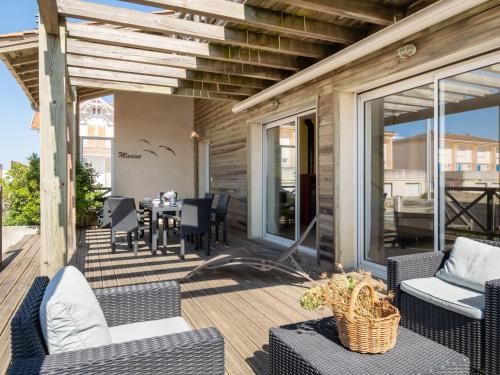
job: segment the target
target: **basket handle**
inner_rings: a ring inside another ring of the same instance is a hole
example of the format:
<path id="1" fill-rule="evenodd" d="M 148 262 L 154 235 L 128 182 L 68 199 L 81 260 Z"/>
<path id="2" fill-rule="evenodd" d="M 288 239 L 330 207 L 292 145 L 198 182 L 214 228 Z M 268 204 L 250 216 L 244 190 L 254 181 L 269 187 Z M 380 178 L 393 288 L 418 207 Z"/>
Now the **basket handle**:
<path id="1" fill-rule="evenodd" d="M 349 305 L 347 313 L 347 316 L 352 319 L 354 318 L 354 313 L 355 305 L 359 295 L 360 291 L 365 287 L 369 289 L 372 302 L 377 302 L 378 300 L 377 294 L 375 290 L 371 284 L 365 281 L 362 281 L 357 284 L 353 290 L 350 297 Z"/>

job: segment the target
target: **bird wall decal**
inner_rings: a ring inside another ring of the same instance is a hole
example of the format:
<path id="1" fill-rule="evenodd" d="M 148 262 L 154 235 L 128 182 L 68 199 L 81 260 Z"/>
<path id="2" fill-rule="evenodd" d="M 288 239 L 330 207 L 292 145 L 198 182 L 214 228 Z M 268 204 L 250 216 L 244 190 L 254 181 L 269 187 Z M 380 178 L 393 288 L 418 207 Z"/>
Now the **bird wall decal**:
<path id="1" fill-rule="evenodd" d="M 145 149 L 142 151 L 150 153 L 155 156 L 158 157 L 159 157 L 157 153 L 154 151 L 147 149 Z"/>
<path id="2" fill-rule="evenodd" d="M 145 139 L 142 139 L 142 138 L 137 141 L 142 142 L 143 142 L 149 145 L 151 145 L 151 142 L 149 140 Z"/>
<path id="3" fill-rule="evenodd" d="M 161 145 L 157 147 L 162 148 L 163 148 L 168 151 L 172 153 L 175 157 L 176 155 L 175 151 L 171 148 L 164 145 Z"/>

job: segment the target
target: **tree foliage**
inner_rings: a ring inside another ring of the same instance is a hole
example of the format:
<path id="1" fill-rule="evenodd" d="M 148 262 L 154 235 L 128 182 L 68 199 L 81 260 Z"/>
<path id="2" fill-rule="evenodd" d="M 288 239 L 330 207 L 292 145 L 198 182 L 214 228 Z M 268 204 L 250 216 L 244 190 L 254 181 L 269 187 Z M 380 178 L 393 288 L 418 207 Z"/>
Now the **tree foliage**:
<path id="1" fill-rule="evenodd" d="M 100 199 L 101 193 L 95 189 L 101 187 L 101 185 L 97 183 L 98 172 L 94 169 L 90 163 L 77 163 L 76 170 L 76 207 L 78 220 L 81 224 L 84 220 L 84 216 L 96 213 L 101 209 L 102 205 Z"/>
<path id="2" fill-rule="evenodd" d="M 12 163 L 11 168 L 8 173 L 6 178 L 1 182 L 4 190 L 4 200 L 7 211 L 4 216 L 4 225 L 40 225 L 40 161 L 38 155 L 33 154 L 27 158 L 28 164 Z"/>
<path id="3" fill-rule="evenodd" d="M 40 225 L 40 160 L 38 154 L 33 154 L 27 158 L 27 164 L 13 163 L 5 179 L 0 179 L 0 184 L 3 185 L 4 193 L 4 200 L 6 211 L 4 214 L 4 225 L 10 225 L 14 226 L 23 225 Z M 100 193 L 95 189 L 101 186 L 97 182 L 97 178 L 98 174 L 91 164 L 87 163 L 83 164 L 77 163 L 76 170 L 76 203 L 77 217 L 80 219 L 89 214 L 95 213 L 101 208 Z"/>

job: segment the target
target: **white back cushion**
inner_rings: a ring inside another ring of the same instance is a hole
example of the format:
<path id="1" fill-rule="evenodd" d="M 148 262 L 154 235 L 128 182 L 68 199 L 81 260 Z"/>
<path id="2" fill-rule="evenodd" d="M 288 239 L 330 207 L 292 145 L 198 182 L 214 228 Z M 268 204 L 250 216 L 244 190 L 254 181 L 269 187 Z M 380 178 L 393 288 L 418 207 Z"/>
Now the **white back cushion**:
<path id="1" fill-rule="evenodd" d="M 49 283 L 43 297 L 39 314 L 41 330 L 50 354 L 77 350 L 111 344 L 111 336 L 104 315 L 94 294 L 82 273 L 73 266 L 69 266 L 59 270 Z"/>
<path id="2" fill-rule="evenodd" d="M 484 293 L 486 281 L 500 279 L 500 248 L 492 246 L 459 236 L 456 240 L 449 258 L 445 263 L 443 268 L 437 272 L 436 277 L 448 282 L 466 287 Z"/>

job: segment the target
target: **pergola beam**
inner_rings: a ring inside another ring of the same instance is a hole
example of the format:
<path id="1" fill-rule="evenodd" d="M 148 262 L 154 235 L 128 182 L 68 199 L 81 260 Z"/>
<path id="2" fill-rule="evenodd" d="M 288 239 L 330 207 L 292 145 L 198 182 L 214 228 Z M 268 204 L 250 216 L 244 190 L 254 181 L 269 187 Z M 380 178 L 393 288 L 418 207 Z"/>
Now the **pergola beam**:
<path id="1" fill-rule="evenodd" d="M 222 93 L 210 92 L 187 88 L 174 89 L 169 87 L 132 83 L 127 83 L 103 80 L 72 77 L 70 80 L 71 84 L 79 88 L 84 87 L 97 88 L 115 91 L 121 91 L 138 92 L 156 94 L 186 96 L 196 98 L 218 99 L 235 100 L 241 100 L 245 96 L 234 95 Z"/>
<path id="2" fill-rule="evenodd" d="M 70 78 L 82 78 L 125 83 L 136 83 L 146 85 L 171 87 L 172 88 L 186 88 L 217 92 L 238 95 L 250 96 L 255 94 L 260 90 L 253 88 L 214 83 L 197 82 L 185 79 L 185 80 L 139 74 L 127 73 L 111 71 L 85 68 L 69 67 L 68 71 Z"/>
<path id="3" fill-rule="evenodd" d="M 77 0 L 59 0 L 59 12 L 62 16 L 95 21 L 137 29 L 143 31 L 156 32 L 196 38 L 233 46 L 242 47 L 279 53 L 316 58 L 321 58 L 325 57 L 333 52 L 332 47 L 326 45 L 295 40 L 284 37 L 229 28 L 222 26 L 198 22 L 157 14 L 153 14 L 135 10 Z"/>
<path id="4" fill-rule="evenodd" d="M 179 87 L 179 82 L 177 79 L 139 74 L 135 74 L 111 71 L 85 68 L 69 67 L 68 70 L 70 77 L 86 78 L 130 83 L 136 83 L 148 85 L 171 87 Z"/>
<path id="5" fill-rule="evenodd" d="M 244 48 L 236 47 L 215 45 L 188 40 L 179 39 L 131 31 L 107 28 L 107 27 L 75 23 L 68 23 L 68 34 L 72 38 L 120 46 L 163 52 L 185 54 L 191 56 L 200 57 L 229 62 L 249 64 L 295 71 L 300 70 L 301 66 L 296 57 L 292 56 L 275 54 L 263 51 L 256 51 Z"/>
<path id="6" fill-rule="evenodd" d="M 71 77 L 70 80 L 71 84 L 78 87 L 83 87 L 98 88 L 116 91 L 128 91 L 149 93 L 160 94 L 173 94 L 173 88 L 169 87 L 143 84 L 135 83 L 127 83 L 112 81 L 96 79 L 82 78 L 75 77 Z"/>
<path id="7" fill-rule="evenodd" d="M 287 72 L 282 70 L 238 63 L 233 63 L 176 54 L 144 50 L 119 46 L 108 45 L 84 41 L 69 39 L 67 45 L 68 53 L 81 55 L 99 57 L 127 61 L 144 63 L 155 65 L 176 67 L 203 72 L 215 73 L 276 81 L 284 79 L 288 76 Z"/>
<path id="8" fill-rule="evenodd" d="M 240 24 L 258 27 L 279 33 L 283 35 L 315 39 L 333 43 L 342 43 L 351 44 L 363 37 L 363 33 L 357 31 L 350 28 L 295 15 L 283 13 L 224 0 L 192 0 L 188 1 L 182 0 L 121 0 L 145 5 L 170 9 L 195 14 L 203 15 Z"/>
<path id="9" fill-rule="evenodd" d="M 308 10 L 319 12 L 333 16 L 344 17 L 360 21 L 371 23 L 383 26 L 387 26 L 393 23 L 402 17 L 402 12 L 390 8 L 382 5 L 363 0 L 280 0 L 281 3 L 302 8 Z"/>
<path id="10" fill-rule="evenodd" d="M 45 28 L 45 32 L 50 35 L 55 35 L 55 36 L 59 35 L 59 18 L 57 4 L 57 0 L 37 0 L 41 22 L 43 23 Z"/>
<path id="11" fill-rule="evenodd" d="M 69 67 L 75 67 L 107 70 L 120 72 L 140 74 L 163 77 L 177 78 L 209 83 L 218 83 L 256 88 L 262 89 L 270 86 L 266 81 L 258 79 L 219 74 L 192 71 L 181 68 L 171 67 L 119 60 L 79 55 L 68 54 L 67 59 L 67 63 Z"/>

